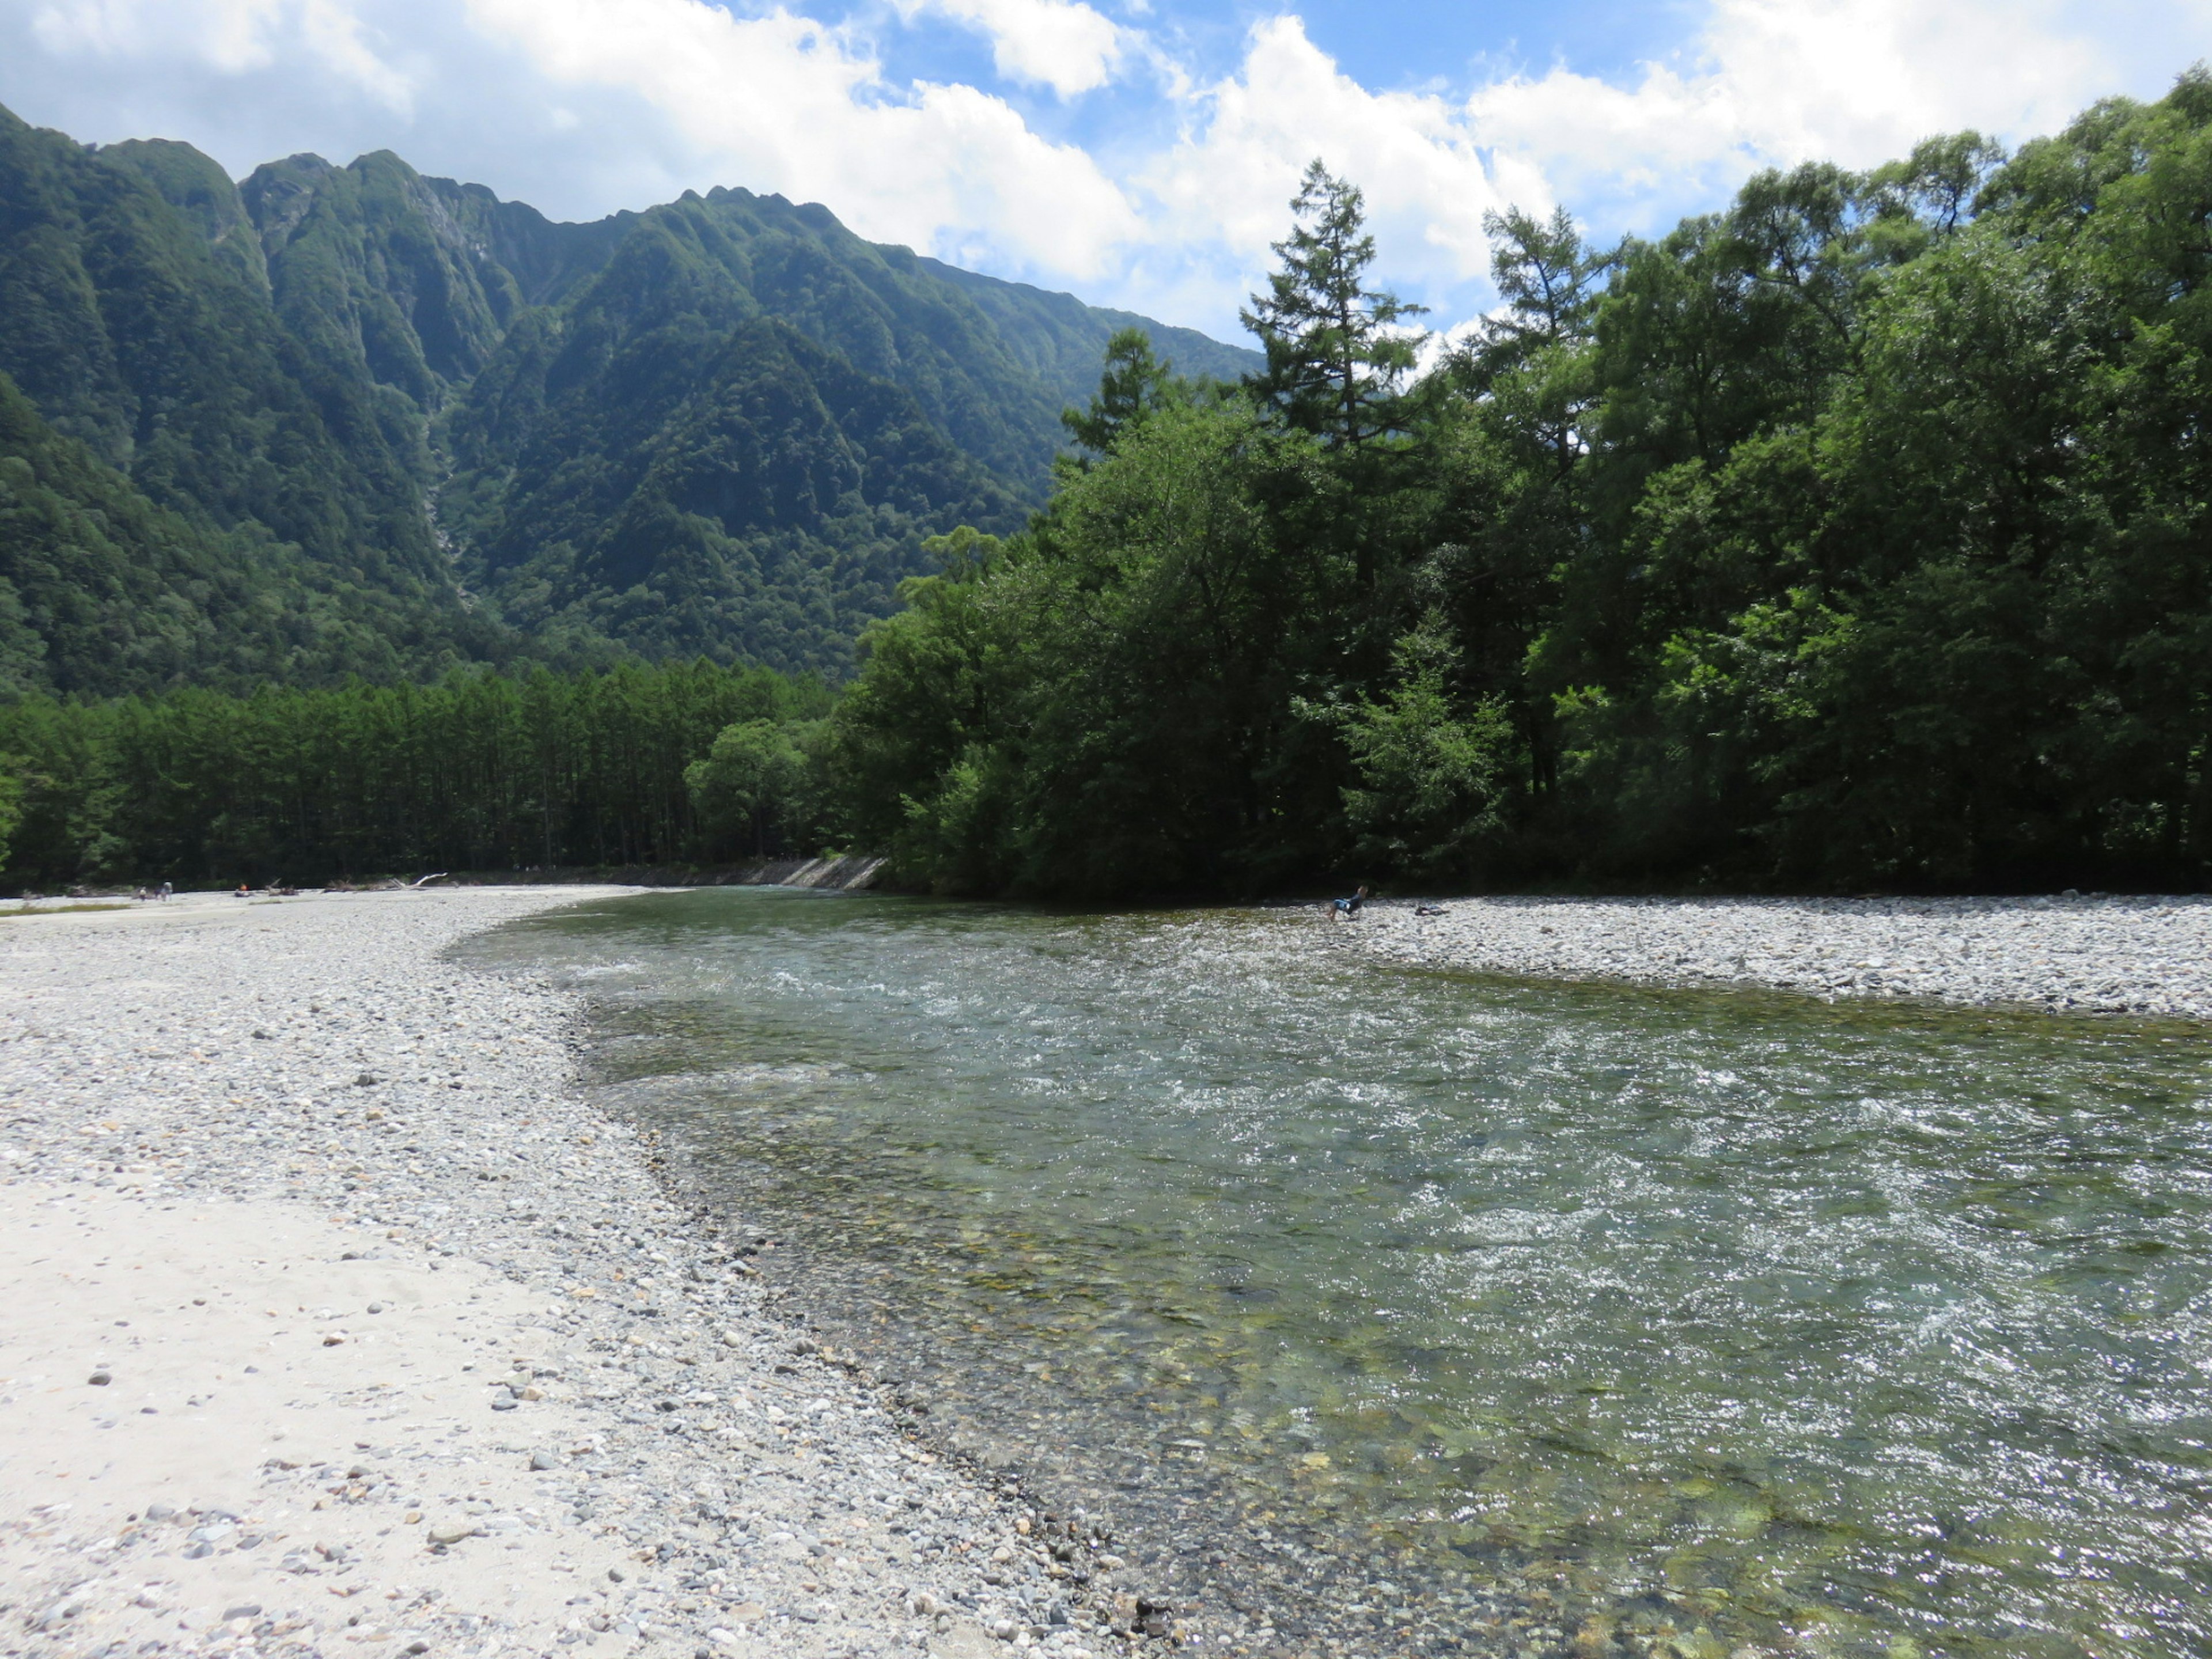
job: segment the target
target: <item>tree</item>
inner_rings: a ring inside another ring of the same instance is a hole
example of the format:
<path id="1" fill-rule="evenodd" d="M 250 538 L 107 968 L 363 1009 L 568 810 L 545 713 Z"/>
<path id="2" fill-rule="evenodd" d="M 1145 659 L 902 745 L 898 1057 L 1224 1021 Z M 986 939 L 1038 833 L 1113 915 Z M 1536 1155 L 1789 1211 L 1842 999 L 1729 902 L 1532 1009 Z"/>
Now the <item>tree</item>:
<path id="1" fill-rule="evenodd" d="M 1485 228 L 1492 241 L 1492 275 L 1505 307 L 1484 323 L 1452 362 L 1453 374 L 1475 394 L 1492 400 L 1518 434 L 1546 454 L 1555 477 L 1565 478 L 1586 447 L 1582 425 L 1597 392 L 1589 349 L 1604 276 L 1616 266 L 1617 253 L 1589 247 L 1564 208 L 1544 222 L 1516 207 L 1485 216 Z"/>
<path id="2" fill-rule="evenodd" d="M 1516 364 L 1545 349 L 1588 339 L 1602 289 L 1600 281 L 1617 263 L 1617 254 L 1589 247 L 1564 207 L 1542 222 L 1518 207 L 1485 215 L 1484 227 L 1492 246 L 1491 274 L 1507 309 L 1486 321 L 1480 335 L 1480 360 L 1504 366 Z"/>
<path id="3" fill-rule="evenodd" d="M 1115 331 L 1105 349 L 1100 388 L 1085 410 L 1065 409 L 1060 419 L 1079 445 L 1100 456 L 1111 453 L 1123 433 L 1158 410 L 1188 402 L 1189 385 L 1174 374 L 1172 362 L 1156 358 L 1149 333 L 1133 325 Z"/>
<path id="4" fill-rule="evenodd" d="M 1441 617 L 1432 614 L 1400 640 L 1394 652 L 1395 684 L 1381 701 L 1365 701 L 1335 712 L 1360 781 L 1342 792 L 1347 817 L 1362 857 L 1419 878 L 1462 883 L 1474 875 L 1485 847 L 1504 831 L 1504 781 L 1515 743 L 1510 717 L 1497 698 L 1471 703 L 1455 696 L 1449 683 L 1459 672 L 1458 652 Z"/>
<path id="5" fill-rule="evenodd" d="M 1919 251 L 1929 235 L 1948 236 L 1970 222 L 1984 185 L 2007 159 L 2002 146 L 1970 130 L 1921 141 L 1905 160 L 1878 167 L 1867 179 L 1882 222 L 1905 221 L 1923 234 L 1901 244 L 1907 255 Z"/>
<path id="6" fill-rule="evenodd" d="M 754 856 L 767 857 L 771 850 L 792 851 L 807 827 L 806 791 L 811 769 L 802 734 L 787 723 L 766 718 L 731 724 L 716 737 L 707 757 L 687 767 L 684 779 L 703 827 L 717 839 L 749 841 Z"/>
<path id="7" fill-rule="evenodd" d="M 1364 197 L 1355 186 L 1330 174 L 1318 157 L 1310 164 L 1291 207 L 1296 218 L 1291 236 L 1273 245 L 1283 267 L 1271 276 L 1269 293 L 1255 296 L 1240 319 L 1262 342 L 1269 362 L 1267 372 L 1247 381 L 1251 390 L 1292 424 L 1336 444 L 1355 447 L 1403 427 L 1400 383 L 1417 362 L 1416 342 L 1397 325 L 1426 309 L 1363 284 L 1376 252 L 1373 237 L 1364 231 Z"/>
<path id="8" fill-rule="evenodd" d="M 15 762 L 9 757 L 0 754 L 0 868 L 4 868 L 8 861 L 9 838 L 22 820 L 22 787 Z"/>

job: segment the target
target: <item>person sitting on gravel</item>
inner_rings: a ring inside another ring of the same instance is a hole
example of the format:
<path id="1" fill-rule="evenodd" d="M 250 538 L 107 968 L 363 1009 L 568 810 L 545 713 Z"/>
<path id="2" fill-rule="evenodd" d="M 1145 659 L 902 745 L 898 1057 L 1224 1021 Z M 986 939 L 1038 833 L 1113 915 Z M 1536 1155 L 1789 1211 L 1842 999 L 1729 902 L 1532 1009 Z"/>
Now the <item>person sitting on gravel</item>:
<path id="1" fill-rule="evenodd" d="M 1347 921 L 1357 917 L 1363 908 L 1369 896 L 1369 888 L 1364 884 L 1358 886 L 1354 895 L 1348 898 L 1340 898 L 1333 901 L 1333 915 L 1334 920 Z"/>

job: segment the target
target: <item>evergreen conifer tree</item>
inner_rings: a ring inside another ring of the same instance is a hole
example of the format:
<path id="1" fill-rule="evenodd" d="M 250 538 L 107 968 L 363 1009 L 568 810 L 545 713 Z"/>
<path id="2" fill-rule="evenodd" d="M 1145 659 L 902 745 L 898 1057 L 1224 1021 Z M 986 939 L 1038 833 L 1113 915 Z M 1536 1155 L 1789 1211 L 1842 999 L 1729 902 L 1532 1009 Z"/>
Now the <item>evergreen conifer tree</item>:
<path id="1" fill-rule="evenodd" d="M 1290 236 L 1273 246 L 1283 265 L 1269 277 L 1269 293 L 1255 295 L 1240 319 L 1264 343 L 1268 368 L 1246 384 L 1294 426 L 1317 433 L 1334 444 L 1357 446 L 1402 425 L 1401 383 L 1416 362 L 1416 342 L 1395 325 L 1426 310 L 1388 292 L 1364 288 L 1365 274 L 1375 256 L 1375 240 L 1365 232 L 1363 194 L 1316 159 L 1309 165 L 1291 207 L 1296 219 Z"/>
<path id="2" fill-rule="evenodd" d="M 1125 430 L 1156 410 L 1189 400 L 1188 385 L 1175 374 L 1172 362 L 1156 356 L 1150 335 L 1142 328 L 1124 327 L 1111 336 L 1105 350 L 1100 386 L 1085 410 L 1064 409 L 1060 422 L 1079 445 L 1100 455 L 1110 453 Z"/>

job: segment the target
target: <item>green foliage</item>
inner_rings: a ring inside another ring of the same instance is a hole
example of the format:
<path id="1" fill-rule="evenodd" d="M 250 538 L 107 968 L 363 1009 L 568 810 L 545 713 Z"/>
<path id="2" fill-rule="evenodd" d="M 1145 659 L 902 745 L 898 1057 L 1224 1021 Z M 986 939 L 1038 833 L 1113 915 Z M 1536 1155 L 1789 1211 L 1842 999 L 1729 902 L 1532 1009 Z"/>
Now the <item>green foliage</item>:
<path id="1" fill-rule="evenodd" d="M 1440 616 L 1433 613 L 1399 641 L 1394 653 L 1395 680 L 1382 698 L 1334 711 L 1360 783 L 1344 791 L 1346 815 L 1361 859 L 1416 879 L 1462 884 L 1480 874 L 1483 860 L 1502 836 L 1504 783 L 1516 745 L 1504 705 L 1495 698 L 1468 704 L 1455 692 L 1460 653 Z"/>
<path id="2" fill-rule="evenodd" d="M 1283 266 L 1271 276 L 1268 294 L 1254 297 L 1242 320 L 1267 349 L 1267 369 L 1249 381 L 1255 394 L 1275 406 L 1291 424 L 1340 443 L 1356 446 L 1401 428 L 1399 386 L 1416 361 L 1416 346 L 1396 325 L 1425 308 L 1363 286 L 1376 252 L 1373 238 L 1364 230 L 1364 201 L 1358 189 L 1330 174 L 1318 158 L 1310 165 L 1291 204 L 1295 222 L 1290 237 L 1273 246 Z"/>
<path id="3" fill-rule="evenodd" d="M 1097 455 L 1111 453 L 1123 433 L 1161 408 L 1190 400 L 1190 388 L 1175 375 L 1172 363 L 1157 358 L 1149 335 L 1139 328 L 1119 330 L 1108 342 L 1098 391 L 1082 410 L 1071 407 L 1061 411 L 1061 422 L 1079 445 Z"/>
<path id="4" fill-rule="evenodd" d="M 10 840 L 21 822 L 24 786 L 18 763 L 11 757 L 0 753 L 0 869 L 5 869 L 9 860 Z"/>
<path id="5" fill-rule="evenodd" d="M 757 857 L 793 854 L 817 841 L 824 813 L 819 791 L 821 723 L 757 719 L 732 724 L 717 735 L 707 757 L 687 769 L 684 780 L 702 830 L 709 837 L 742 848 Z"/>
<path id="6" fill-rule="evenodd" d="M 21 781 L 21 817 L 7 873 L 15 881 L 47 886 L 82 880 L 173 879 L 181 884 L 370 876 L 396 872 L 698 862 L 749 854 L 695 811 L 685 774 L 732 726 L 820 720 L 830 697 L 819 683 L 697 661 L 564 676 L 455 671 L 437 684 L 258 689 L 243 696 L 195 688 L 97 703 L 29 696 L 0 707 L 0 749 Z"/>
<path id="7" fill-rule="evenodd" d="M 1564 215 L 1492 218 L 1502 311 L 1405 396 L 1360 343 L 1385 337 L 1354 191 L 1316 168 L 1256 325 L 1272 356 L 1249 408 L 1146 408 L 1152 368 L 1133 350 L 1116 356 L 1096 404 L 1102 459 L 1065 474 L 1050 508 L 988 562 L 914 590 L 910 610 L 880 627 L 834 729 L 854 814 L 913 881 L 981 890 L 1232 890 L 1358 872 L 1409 880 L 1791 887 L 2201 886 L 2212 870 L 2212 76 L 2195 70 L 2155 105 L 2112 100 L 2008 159 L 1974 133 L 1936 139 L 1869 175 L 1814 164 L 1753 178 L 1729 209 L 1610 252 L 1590 248 Z"/>
<path id="8" fill-rule="evenodd" d="M 1294 840 L 1298 826 L 1325 823 L 1338 777 L 1315 725 L 1293 707 L 1297 686 L 1340 652 L 1303 624 L 1354 586 L 1351 562 L 1306 532 L 1329 483 L 1318 444 L 1237 403 L 1164 408 L 1121 434 L 1112 454 L 1067 477 L 1052 507 L 1025 536 L 909 588 L 909 608 L 865 637 L 866 669 L 836 714 L 836 754 L 855 793 L 856 832 L 890 850 L 906 878 L 946 890 L 1094 893 L 1264 886 L 1315 849 Z"/>

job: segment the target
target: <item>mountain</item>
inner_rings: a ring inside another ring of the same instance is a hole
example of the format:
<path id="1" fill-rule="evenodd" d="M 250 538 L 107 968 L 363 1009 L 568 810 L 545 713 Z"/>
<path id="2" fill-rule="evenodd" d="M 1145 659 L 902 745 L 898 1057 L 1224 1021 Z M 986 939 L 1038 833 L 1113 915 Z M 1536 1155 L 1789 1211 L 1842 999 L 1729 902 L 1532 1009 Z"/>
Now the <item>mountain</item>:
<path id="1" fill-rule="evenodd" d="M 726 189 L 586 224 L 560 223 L 478 186 L 423 176 L 387 151 L 340 167 L 307 155 L 264 165 L 240 184 L 191 146 L 160 139 L 89 148 L 0 112 L 0 370 L 21 395 L 0 399 L 0 447 L 44 481 L 40 532 L 0 508 L 0 657 L 37 682 L 95 691 L 211 677 L 419 673 L 459 659 L 694 654 L 842 673 L 860 627 L 895 606 L 898 581 L 927 568 L 922 541 L 963 523 L 1006 531 L 1042 501 L 1062 437 L 1057 413 L 1094 389 L 1104 341 L 1118 326 L 1143 326 L 1185 373 L 1231 378 L 1258 366 L 1257 354 L 859 239 L 823 206 Z M 51 596 L 69 583 L 51 528 L 68 518 L 104 529 L 91 563 L 173 623 L 160 648 L 69 633 Z M 5 654 L 24 629 L 41 642 L 33 669 Z"/>
<path id="2" fill-rule="evenodd" d="M 110 159 L 0 113 L 0 684 L 94 692 L 144 690 L 171 683 L 395 673 L 498 653 L 506 630 L 468 606 L 422 512 L 421 465 L 378 417 L 376 386 L 324 371 L 270 313 L 258 242 L 221 170 L 182 146 L 141 146 Z"/>
<path id="3" fill-rule="evenodd" d="M 265 681 L 326 681 L 356 675 L 382 681 L 489 653 L 490 638 L 387 589 L 353 582 L 252 521 L 225 530 L 200 514 L 158 506 L 125 474 L 46 422 L 7 375 L 0 373 L 0 699 L 32 690 L 100 694 L 149 692 L 182 683 L 239 690 Z"/>

